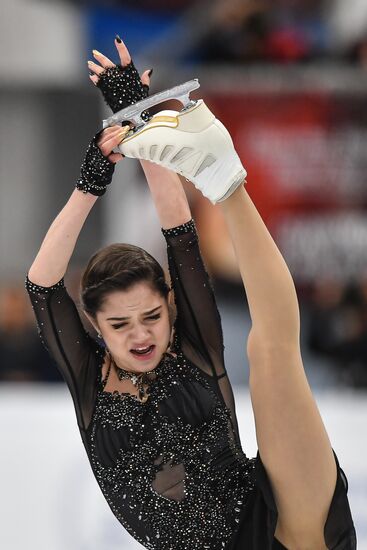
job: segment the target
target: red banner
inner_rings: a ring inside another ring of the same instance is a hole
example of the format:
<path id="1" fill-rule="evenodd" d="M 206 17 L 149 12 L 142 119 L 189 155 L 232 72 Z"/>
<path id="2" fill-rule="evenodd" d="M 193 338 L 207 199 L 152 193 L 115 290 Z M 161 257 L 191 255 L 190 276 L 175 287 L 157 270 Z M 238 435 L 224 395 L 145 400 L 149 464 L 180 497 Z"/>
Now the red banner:
<path id="1" fill-rule="evenodd" d="M 344 279 L 360 275 L 367 266 L 367 223 L 364 209 L 367 203 L 367 101 L 363 95 L 350 96 L 321 93 L 268 94 L 206 95 L 205 101 L 230 132 L 238 152 L 248 172 L 247 190 L 285 257 L 295 278 L 306 283 L 317 277 Z M 218 274 L 239 277 L 233 264 L 234 258 L 232 251 L 218 250 L 218 233 L 222 234 L 219 241 L 231 248 L 220 214 L 202 204 L 199 215 L 202 223 L 212 228 L 211 235 L 204 237 L 209 263 Z M 213 236 L 213 227 L 217 234 Z"/>

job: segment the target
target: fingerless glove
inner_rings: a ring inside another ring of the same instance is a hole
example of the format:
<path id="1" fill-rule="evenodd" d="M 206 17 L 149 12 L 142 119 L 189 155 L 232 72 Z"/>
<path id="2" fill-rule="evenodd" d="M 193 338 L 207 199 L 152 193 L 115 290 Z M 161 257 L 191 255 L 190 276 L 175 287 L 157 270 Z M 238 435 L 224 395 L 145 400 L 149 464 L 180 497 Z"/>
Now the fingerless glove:
<path id="1" fill-rule="evenodd" d="M 86 154 L 81 167 L 80 176 L 76 184 L 77 189 L 86 193 L 90 193 L 96 196 L 102 196 L 106 191 L 107 185 L 111 183 L 113 174 L 115 169 L 115 164 L 109 161 L 102 153 L 97 144 L 98 139 L 103 130 L 100 130 L 91 141 L 87 149 Z"/>
<path id="2" fill-rule="evenodd" d="M 141 83 L 139 74 L 132 61 L 127 66 L 123 67 L 119 64 L 113 67 L 105 69 L 99 76 L 99 80 L 97 86 L 101 91 L 105 101 L 114 113 L 147 97 L 149 90 L 149 86 Z M 147 110 L 142 118 L 147 121 L 149 117 Z"/>
<path id="3" fill-rule="evenodd" d="M 142 84 L 139 74 L 133 62 L 131 62 L 123 68 L 120 64 L 113 67 L 109 67 L 102 72 L 99 76 L 99 80 L 96 86 L 101 90 L 104 99 L 107 104 L 114 113 L 132 105 L 137 102 L 148 97 L 149 87 L 147 84 Z M 150 119 L 149 111 L 144 111 L 140 117 L 146 121 Z"/>

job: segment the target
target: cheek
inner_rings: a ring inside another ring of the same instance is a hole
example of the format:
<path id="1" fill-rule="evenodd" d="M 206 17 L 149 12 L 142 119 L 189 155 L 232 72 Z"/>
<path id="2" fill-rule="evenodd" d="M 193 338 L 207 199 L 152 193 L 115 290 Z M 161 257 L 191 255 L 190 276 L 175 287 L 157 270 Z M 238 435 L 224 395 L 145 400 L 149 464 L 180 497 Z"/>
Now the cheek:
<path id="1" fill-rule="evenodd" d="M 156 327 L 155 332 L 156 337 L 158 341 L 162 343 L 162 345 L 165 345 L 166 343 L 170 338 L 171 329 L 169 320 L 167 315 L 167 318 L 161 323 Z"/>
<path id="2" fill-rule="evenodd" d="M 115 348 L 115 350 L 118 348 L 122 348 L 126 339 L 125 335 L 121 332 L 111 329 L 113 330 L 109 329 L 104 333 L 104 339 L 107 346 L 112 352 Z"/>

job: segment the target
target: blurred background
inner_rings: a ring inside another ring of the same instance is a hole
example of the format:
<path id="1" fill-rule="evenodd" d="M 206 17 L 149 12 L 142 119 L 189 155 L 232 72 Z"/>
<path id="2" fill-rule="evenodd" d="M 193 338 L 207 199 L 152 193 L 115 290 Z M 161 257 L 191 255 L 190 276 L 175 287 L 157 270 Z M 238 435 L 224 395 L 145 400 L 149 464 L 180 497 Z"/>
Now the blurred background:
<path id="1" fill-rule="evenodd" d="M 367 550 L 367 216 L 367 1 L 361 0 L 160 0 L 88 2 L 84 1 L 2 0 L 0 7 L 0 33 L 3 53 L 0 57 L 0 419 L 1 432 L 0 475 L 1 548 L 8 550 L 105 550 L 142 548 L 127 535 L 109 510 L 92 475 L 78 432 L 71 400 L 58 370 L 41 346 L 23 280 L 49 226 L 72 192 L 87 145 L 109 112 L 88 77 L 87 61 L 95 48 L 117 62 L 113 38 L 117 32 L 126 43 L 140 72 L 153 67 L 151 94 L 196 77 L 202 85 L 193 97 L 202 97 L 229 130 L 248 173 L 247 189 L 290 267 L 298 291 L 302 325 L 302 352 L 307 375 L 336 453 L 349 481 L 349 496 L 361 550 Z M 205 201 L 189 183 L 186 189 L 199 230 L 202 251 L 213 281 L 223 322 L 227 367 L 234 385 L 244 451 L 254 457 L 257 449 L 248 390 L 248 367 L 245 349 L 250 323 L 247 302 L 220 209 Z M 77 302 L 80 274 L 91 253 L 110 242 L 129 242 L 144 247 L 166 266 L 166 254 L 158 220 L 137 161 L 125 159 L 117 167 L 113 185 L 92 211 L 81 234 L 65 283 Z"/>

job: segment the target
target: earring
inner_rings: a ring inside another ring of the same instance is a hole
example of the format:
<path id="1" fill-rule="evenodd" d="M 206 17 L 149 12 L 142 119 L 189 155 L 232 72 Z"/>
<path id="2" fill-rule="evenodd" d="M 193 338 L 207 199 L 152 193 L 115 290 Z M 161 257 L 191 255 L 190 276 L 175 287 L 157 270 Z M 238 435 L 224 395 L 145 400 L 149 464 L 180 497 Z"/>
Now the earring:
<path id="1" fill-rule="evenodd" d="M 102 339 L 102 337 L 101 333 L 97 332 L 97 334 L 98 338 Z"/>

